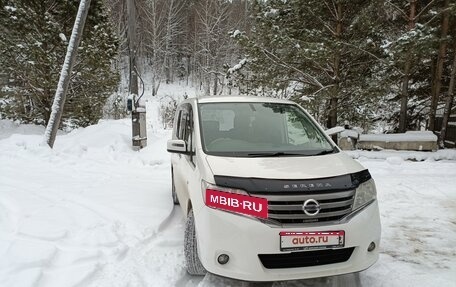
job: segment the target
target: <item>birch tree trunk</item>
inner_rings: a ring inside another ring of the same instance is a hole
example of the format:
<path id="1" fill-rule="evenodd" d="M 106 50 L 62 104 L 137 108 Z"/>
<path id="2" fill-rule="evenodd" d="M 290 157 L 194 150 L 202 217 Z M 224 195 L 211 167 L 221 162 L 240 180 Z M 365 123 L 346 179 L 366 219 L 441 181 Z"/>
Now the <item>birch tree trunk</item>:
<path id="1" fill-rule="evenodd" d="M 53 148 L 54 143 L 61 120 L 67 92 L 71 76 L 72 69 L 75 61 L 85 22 L 88 12 L 91 0 L 81 0 L 79 6 L 78 12 L 76 17 L 71 36 L 67 49 L 65 60 L 62 68 L 53 103 L 50 118 L 45 131 L 45 140 L 48 145 Z"/>
<path id="2" fill-rule="evenodd" d="M 171 60 L 170 49 L 172 38 L 172 24 L 173 18 L 174 0 L 169 0 L 168 2 L 169 4 L 167 18 L 166 30 L 165 39 L 164 60 L 165 80 L 168 85 L 171 81 Z"/>

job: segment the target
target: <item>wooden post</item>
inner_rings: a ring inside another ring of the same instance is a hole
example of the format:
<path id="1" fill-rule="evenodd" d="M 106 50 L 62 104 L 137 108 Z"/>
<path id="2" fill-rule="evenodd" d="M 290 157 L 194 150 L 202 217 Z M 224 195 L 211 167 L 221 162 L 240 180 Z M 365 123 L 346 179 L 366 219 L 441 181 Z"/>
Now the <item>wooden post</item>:
<path id="1" fill-rule="evenodd" d="M 132 145 L 134 149 L 141 149 L 147 145 L 146 116 L 146 110 L 145 106 L 141 105 L 138 98 L 138 85 L 137 62 L 136 56 L 137 56 L 136 24 L 136 9 L 134 0 L 127 0 L 128 24 L 129 57 L 129 77 L 130 97 L 132 97 Z"/>

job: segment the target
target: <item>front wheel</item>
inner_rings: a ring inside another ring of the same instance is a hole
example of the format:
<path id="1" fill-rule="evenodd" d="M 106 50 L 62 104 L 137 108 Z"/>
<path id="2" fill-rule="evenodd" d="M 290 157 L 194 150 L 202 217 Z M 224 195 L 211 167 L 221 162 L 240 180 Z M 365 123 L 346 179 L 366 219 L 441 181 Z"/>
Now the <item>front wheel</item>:
<path id="1" fill-rule="evenodd" d="M 207 271 L 206 271 L 201 262 L 198 256 L 198 250 L 197 243 L 195 226 L 194 215 L 192 210 L 190 210 L 187 218 L 185 230 L 184 245 L 184 251 L 186 263 L 187 271 L 190 275 L 205 275 Z"/>

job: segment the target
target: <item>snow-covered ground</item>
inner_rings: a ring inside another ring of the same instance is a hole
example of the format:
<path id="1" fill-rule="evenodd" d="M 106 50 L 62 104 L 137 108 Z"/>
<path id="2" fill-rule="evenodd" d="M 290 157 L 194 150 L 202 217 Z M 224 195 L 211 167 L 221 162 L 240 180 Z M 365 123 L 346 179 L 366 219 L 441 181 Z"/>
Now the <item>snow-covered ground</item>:
<path id="1" fill-rule="evenodd" d="M 423 159 L 418 152 L 404 157 L 402 153 L 351 152 L 351 154 L 370 170 L 377 184 L 383 230 L 380 261 L 371 268 L 360 273 L 359 277 L 352 275 L 298 281 L 252 284 L 208 275 L 202 278 L 188 276 L 184 269 L 183 246 L 183 216 L 179 209 L 173 209 L 170 196 L 169 156 L 164 148 L 171 132 L 149 125 L 148 147 L 138 152 L 131 151 L 131 128 L 129 120 L 111 120 L 58 136 L 53 150 L 42 144 L 44 129 L 34 126 L 19 126 L 7 121 L 0 121 L 0 286 L 248 286 L 339 286 L 456 286 L 456 160 L 434 160 L 453 157 L 430 152 Z M 419 162 L 403 160 L 417 157 L 425 161 Z"/>
<path id="2" fill-rule="evenodd" d="M 79 286 L 84 286 L 91 282 L 108 286 L 140 283 L 144 276 L 146 281 L 153 278 L 157 284 L 167 282 L 166 275 L 160 266 L 173 269 L 179 267 L 177 264 L 143 263 L 149 260 L 163 261 L 165 249 L 159 248 L 161 239 L 157 236 L 160 226 L 172 212 L 172 204 L 169 199 L 169 156 L 162 150 L 169 133 L 164 131 L 149 135 L 149 146 L 139 153 L 130 150 L 131 129 L 129 120 L 105 122 L 58 137 L 53 151 L 41 143 L 44 135 L 26 135 L 14 134 L 0 142 L 0 286 Z M 155 272 L 147 269 L 152 265 L 156 266 L 164 281 L 154 278 Z M 148 250 L 153 250 L 154 255 L 147 256 Z M 2 132 L 12 132 L 3 128 Z"/>

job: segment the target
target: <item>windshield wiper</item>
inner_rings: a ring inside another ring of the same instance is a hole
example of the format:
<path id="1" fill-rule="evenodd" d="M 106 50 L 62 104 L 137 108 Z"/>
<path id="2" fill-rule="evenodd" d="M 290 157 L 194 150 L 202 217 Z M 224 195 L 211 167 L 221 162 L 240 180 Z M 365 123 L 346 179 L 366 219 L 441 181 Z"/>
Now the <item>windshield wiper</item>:
<path id="1" fill-rule="evenodd" d="M 271 157 L 288 156 L 306 156 L 310 155 L 306 153 L 302 153 L 284 152 L 265 152 L 261 153 L 251 153 L 247 154 L 247 156 L 252 157 Z"/>
<path id="2" fill-rule="evenodd" d="M 336 150 L 334 149 L 330 149 L 328 150 L 323 150 L 317 151 L 314 153 L 310 152 L 312 151 L 304 152 L 270 152 L 252 153 L 248 153 L 247 156 L 252 157 L 270 157 L 291 156 L 313 156 L 329 154 L 336 152 Z"/>

